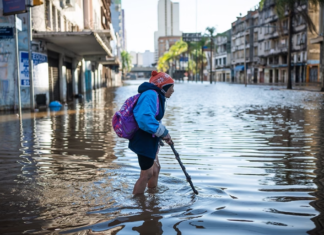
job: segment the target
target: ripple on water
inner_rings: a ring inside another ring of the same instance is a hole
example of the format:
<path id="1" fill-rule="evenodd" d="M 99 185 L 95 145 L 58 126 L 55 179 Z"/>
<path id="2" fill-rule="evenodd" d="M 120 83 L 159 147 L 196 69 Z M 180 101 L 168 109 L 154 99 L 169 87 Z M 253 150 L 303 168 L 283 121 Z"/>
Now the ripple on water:
<path id="1" fill-rule="evenodd" d="M 167 111 L 164 122 L 168 127 L 185 166 L 199 192 L 198 196 L 194 195 L 183 173 L 170 148 L 163 147 L 158 157 L 162 166 L 158 189 L 148 190 L 143 197 L 132 197 L 132 188 L 140 173 L 136 157 L 128 148 L 128 141 L 117 138 L 112 131 L 111 118 L 126 98 L 136 93 L 138 86 L 134 84 L 114 89 L 103 89 L 86 95 L 84 100 L 77 100 L 57 112 L 42 112 L 35 114 L 24 114 L 22 131 L 16 115 L 0 115 L 0 209 L 0 233 L 56 234 L 61 233 L 84 234 L 216 234 L 322 234 L 323 204 L 322 200 L 324 123 L 323 95 L 315 92 L 303 92 L 274 89 L 270 86 L 247 86 L 219 83 L 214 85 L 186 84 L 176 84 L 176 91 L 171 99 L 167 101 Z"/>

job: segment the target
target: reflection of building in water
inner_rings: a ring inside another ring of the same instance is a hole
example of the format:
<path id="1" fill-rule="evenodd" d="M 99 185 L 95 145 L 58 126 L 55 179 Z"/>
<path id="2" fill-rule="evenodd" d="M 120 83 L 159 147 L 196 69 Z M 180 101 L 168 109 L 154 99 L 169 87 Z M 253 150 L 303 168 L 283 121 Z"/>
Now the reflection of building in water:
<path id="1" fill-rule="evenodd" d="M 307 143 L 308 138 L 306 138 L 310 132 L 308 132 L 308 122 L 305 118 L 307 114 L 305 110 L 285 108 L 267 108 L 269 109 L 258 110 L 250 112 L 257 121 L 258 119 L 259 127 L 258 132 L 264 134 L 269 142 L 268 146 L 272 147 L 271 152 L 273 156 L 269 154 L 270 160 L 265 163 L 266 168 L 265 171 L 270 174 L 274 174 L 273 177 L 267 177 L 265 181 L 273 182 L 277 185 L 303 185 L 308 186 L 313 184 L 312 180 L 313 180 L 312 174 L 308 174 L 308 171 L 311 165 L 309 164 L 315 159 L 309 159 L 309 153 L 307 148 L 304 147 L 310 143 Z M 313 128 L 312 123 L 309 129 Z M 272 160 L 274 158 L 277 160 Z"/>
<path id="2" fill-rule="evenodd" d="M 0 220 L 12 231 L 21 234 L 32 226 L 24 222 L 21 217 L 38 217 L 37 221 L 33 221 L 32 228 L 37 230 L 48 229 L 45 233 L 56 228 L 73 225 L 79 226 L 83 223 L 91 223 L 93 218 L 96 221 L 103 219 L 104 215 L 92 216 L 87 216 L 86 212 L 97 206 L 103 205 L 108 207 L 114 203 L 111 194 L 116 184 L 112 185 L 110 169 L 117 169 L 112 162 L 115 158 L 113 150 L 116 142 L 115 135 L 112 131 L 111 124 L 113 113 L 112 105 L 115 94 L 113 88 L 97 91 L 94 97 L 101 100 L 94 105 L 80 100 L 69 105 L 69 109 L 65 106 L 62 111 L 54 112 L 48 112 L 26 115 L 23 122 L 24 132 L 22 141 L 23 147 L 21 147 L 19 128 L 19 121 L 16 116 L 0 116 L 0 138 L 3 142 L 0 146 L 0 162 L 6 165 L 5 169 L 0 167 L 0 206 L 5 212 L 0 216 Z M 2 155 L 3 151 L 8 152 L 8 157 Z M 0 226 L 0 233 L 2 234 L 2 226 Z M 12 213 L 17 210 L 17 214 Z"/>
<path id="3" fill-rule="evenodd" d="M 318 115 L 314 115 L 314 111 L 309 113 L 308 119 L 313 124 L 308 126 L 311 134 L 312 132 L 314 137 L 312 143 L 309 143 L 314 150 L 310 152 L 313 153 L 316 158 L 316 168 L 314 172 L 316 176 L 313 182 L 317 185 L 317 189 L 314 193 L 310 193 L 317 198 L 309 204 L 312 206 L 320 213 L 312 219 L 316 227 L 315 229 L 308 231 L 308 234 L 315 235 L 320 234 L 324 234 L 324 186 L 324 164 L 323 166 L 324 158 L 324 145 L 323 141 L 324 137 L 324 109 L 320 109 L 316 111 Z"/>

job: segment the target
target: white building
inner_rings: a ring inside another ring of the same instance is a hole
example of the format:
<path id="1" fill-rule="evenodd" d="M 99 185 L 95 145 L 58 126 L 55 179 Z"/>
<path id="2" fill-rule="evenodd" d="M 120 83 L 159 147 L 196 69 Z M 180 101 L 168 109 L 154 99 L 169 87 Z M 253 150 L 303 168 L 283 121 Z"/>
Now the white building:
<path id="1" fill-rule="evenodd" d="M 180 27 L 179 7 L 179 3 L 173 3 L 172 1 L 168 0 L 159 0 L 158 5 L 158 31 L 156 31 L 154 35 L 155 55 L 155 62 L 159 61 L 158 60 L 158 51 L 159 47 L 158 40 L 160 37 L 173 36 L 181 36 Z"/>
<path id="2" fill-rule="evenodd" d="M 131 51 L 130 53 L 132 57 L 132 63 L 134 67 L 143 67 L 143 53 L 142 53 Z"/>
<path id="3" fill-rule="evenodd" d="M 155 57 L 154 52 L 152 52 L 148 50 L 146 50 L 143 54 L 143 66 L 146 67 L 152 67 L 152 65 L 155 61 Z"/>

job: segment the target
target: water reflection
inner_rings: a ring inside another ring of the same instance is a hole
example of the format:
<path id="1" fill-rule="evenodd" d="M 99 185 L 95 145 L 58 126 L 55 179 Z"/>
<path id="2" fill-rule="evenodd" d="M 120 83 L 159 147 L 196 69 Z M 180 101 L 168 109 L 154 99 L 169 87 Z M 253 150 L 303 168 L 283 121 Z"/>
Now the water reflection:
<path id="1" fill-rule="evenodd" d="M 48 111 L 35 114 L 24 114 L 22 134 L 17 116 L 13 114 L 0 114 L 0 183 L 0 233 L 15 234 L 110 234 L 301 234 L 323 234 L 323 209 L 322 163 L 324 140 L 323 97 L 320 93 L 277 90 L 264 86 L 252 86 L 245 88 L 239 85 L 227 84 L 208 85 L 207 84 L 176 84 L 176 92 L 167 104 L 166 124 L 171 132 L 184 164 L 201 194 L 194 196 L 169 146 L 162 148 L 160 155 L 161 175 L 158 188 L 154 191 L 147 191 L 143 197 L 132 197 L 131 192 L 139 173 L 137 158 L 127 147 L 128 141 L 116 138 L 111 125 L 111 118 L 126 98 L 136 93 L 138 85 L 96 91 L 64 107 L 59 111 Z"/>

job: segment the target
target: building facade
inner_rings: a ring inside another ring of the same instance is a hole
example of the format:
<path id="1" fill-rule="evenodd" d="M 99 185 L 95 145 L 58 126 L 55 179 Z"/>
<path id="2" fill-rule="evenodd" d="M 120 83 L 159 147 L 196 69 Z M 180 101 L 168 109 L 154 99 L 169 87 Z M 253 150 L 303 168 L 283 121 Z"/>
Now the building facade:
<path id="1" fill-rule="evenodd" d="M 126 50 L 126 38 L 125 19 L 125 12 L 122 8 L 122 4 L 121 0 L 111 0 L 110 11 L 111 9 L 111 19 L 114 31 L 118 34 L 118 38 L 120 41 L 121 46 L 122 50 Z"/>
<path id="2" fill-rule="evenodd" d="M 154 34 L 155 58 L 156 63 L 161 55 L 160 44 L 160 43 L 161 38 L 168 37 L 181 38 L 182 34 L 180 30 L 180 26 L 179 3 L 173 3 L 172 1 L 168 0 L 159 0 L 158 5 L 158 30 Z"/>
<path id="3" fill-rule="evenodd" d="M 229 30 L 225 32 L 217 35 L 215 39 L 216 51 L 215 55 L 214 56 L 214 60 L 215 76 L 216 81 L 230 82 L 232 81 L 231 64 L 231 30 Z"/>
<path id="4" fill-rule="evenodd" d="M 231 36 L 231 44 L 232 48 L 231 51 L 232 53 L 231 60 L 233 72 L 235 82 L 244 82 L 244 71 L 246 68 L 248 79 L 251 79 L 254 68 L 257 67 L 257 62 L 258 56 L 255 49 L 259 46 L 256 40 L 257 36 L 257 29 L 253 28 L 258 24 L 258 11 L 256 10 L 254 11 L 249 11 L 247 15 L 242 17 L 238 17 L 236 21 L 232 23 Z"/>
<path id="5" fill-rule="evenodd" d="M 121 83 L 119 70 L 115 69 L 120 65 L 117 56 L 114 35 L 111 34 L 111 22 L 109 8 L 111 0 L 80 0 L 72 1 L 44 0 L 44 4 L 33 8 L 32 13 L 33 37 L 32 43 L 34 70 L 34 98 L 36 105 L 39 96 L 45 97 L 46 103 L 56 100 L 64 103 L 72 100 L 75 96 L 100 87 L 117 85 Z M 15 40 L 0 41 L 1 46 L 0 73 L 5 75 L 0 77 L 0 110 L 13 109 L 17 103 L 17 72 L 20 72 L 21 82 L 22 108 L 30 108 L 30 89 L 28 55 L 27 22 L 27 13 L 17 15 L 23 21 L 23 28 L 19 35 L 19 52 L 20 70 L 16 67 L 14 50 Z M 14 27 L 14 16 L 2 16 L 2 1 L 0 7 L 0 27 Z"/>
<path id="6" fill-rule="evenodd" d="M 248 12 L 246 16 L 238 17 L 236 21 L 232 23 L 231 34 L 231 60 L 233 81 L 240 83 L 245 82 L 244 70 L 246 70 L 248 82 L 273 83 L 287 83 L 288 73 L 288 19 L 279 19 L 275 11 L 275 0 L 267 0 L 262 9 L 253 10 Z M 319 69 L 319 62 L 320 46 L 317 44 L 311 44 L 310 41 L 318 36 L 314 33 L 312 33 L 306 23 L 300 15 L 293 17 L 292 54 L 292 79 L 294 83 L 313 82 L 320 82 Z M 304 10 L 312 19 L 316 27 L 318 27 L 319 17 L 319 12 L 315 10 L 312 6 L 305 4 L 303 5 L 295 5 L 298 10 Z"/>
<path id="7" fill-rule="evenodd" d="M 169 50 L 176 42 L 181 40 L 181 37 L 179 36 L 163 36 L 158 38 L 158 58 L 159 58 L 164 55 L 165 52 L 169 51 Z"/>
<path id="8" fill-rule="evenodd" d="M 261 82 L 271 83 L 280 82 L 287 82 L 288 70 L 287 66 L 288 54 L 288 19 L 284 19 L 281 24 L 275 12 L 275 0 L 269 0 L 265 2 L 264 8 L 260 11 L 259 22 L 265 27 L 260 27 L 259 32 L 259 42 L 260 64 L 259 73 Z M 319 82 L 319 56 L 320 50 L 319 45 L 309 43 L 311 39 L 316 37 L 316 34 L 311 32 L 303 18 L 299 14 L 293 18 L 292 41 L 292 62 L 292 81 L 296 83 L 309 82 Z M 306 4 L 296 6 L 299 10 L 305 9 L 318 29 L 318 22 L 319 12 L 315 10 L 312 6 Z"/>

